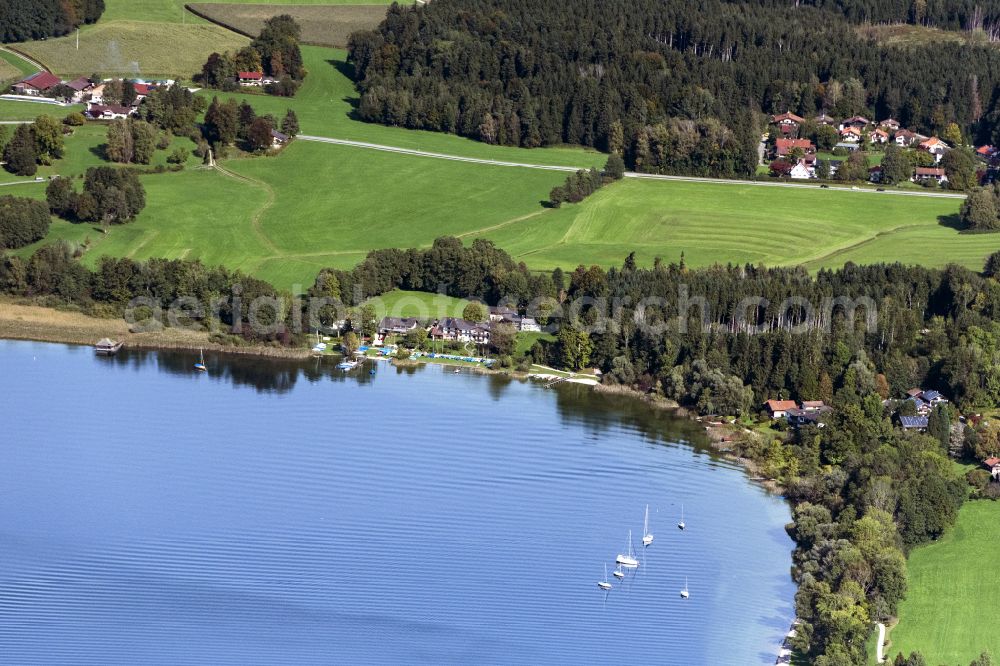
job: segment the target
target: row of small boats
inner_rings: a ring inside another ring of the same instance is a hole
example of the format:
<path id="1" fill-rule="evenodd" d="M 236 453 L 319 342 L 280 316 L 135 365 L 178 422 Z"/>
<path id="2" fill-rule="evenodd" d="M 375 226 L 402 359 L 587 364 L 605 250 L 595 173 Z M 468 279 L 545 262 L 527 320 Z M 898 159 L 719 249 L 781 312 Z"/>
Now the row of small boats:
<path id="1" fill-rule="evenodd" d="M 626 547 L 623 552 L 618 554 L 616 558 L 616 568 L 613 573 L 614 577 L 620 580 L 624 578 L 626 570 L 633 570 L 638 568 L 640 563 L 633 548 L 632 531 L 629 529 Z M 645 548 L 653 543 L 655 536 L 649 531 L 649 508 L 647 504 L 645 510 L 642 544 Z M 599 589 L 607 591 L 612 589 L 612 585 L 608 579 L 607 570 L 608 565 L 604 564 L 604 578 L 597 583 Z M 680 593 L 681 597 L 685 599 L 689 598 L 687 579 L 685 577 L 685 584 Z M 681 509 L 681 518 L 677 526 L 681 530 L 686 529 L 682 504 Z"/>

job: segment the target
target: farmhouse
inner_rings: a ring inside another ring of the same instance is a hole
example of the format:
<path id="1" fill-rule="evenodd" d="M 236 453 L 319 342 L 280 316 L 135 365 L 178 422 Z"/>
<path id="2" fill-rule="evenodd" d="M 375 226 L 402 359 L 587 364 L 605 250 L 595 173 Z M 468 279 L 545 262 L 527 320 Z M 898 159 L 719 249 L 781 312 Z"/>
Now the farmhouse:
<path id="1" fill-rule="evenodd" d="M 272 138 L 272 148 L 277 148 L 288 143 L 289 136 L 276 130 L 272 129 L 270 133 Z"/>
<path id="2" fill-rule="evenodd" d="M 797 149 L 801 150 L 803 154 L 815 153 L 815 147 L 811 141 L 807 139 L 788 139 L 780 138 L 775 141 L 775 151 L 778 157 L 783 157 L 788 156 L 793 150 Z"/>
<path id="3" fill-rule="evenodd" d="M 92 119 L 97 120 L 108 120 L 123 119 L 128 117 L 134 113 L 135 109 L 131 107 L 126 107 L 118 105 L 106 105 L 90 103 L 85 114 Z"/>
<path id="4" fill-rule="evenodd" d="M 794 114 L 787 111 L 784 113 L 772 116 L 772 124 L 793 126 L 793 127 L 797 128 L 806 121 L 805 119 L 795 114 Z"/>
<path id="5" fill-rule="evenodd" d="M 263 72 L 238 72 L 237 79 L 239 85 L 246 86 L 262 86 L 264 82 Z"/>
<path id="6" fill-rule="evenodd" d="M 984 465 L 994 479 L 1000 480 L 1000 458 L 996 457 L 991 457 L 984 460 Z"/>
<path id="7" fill-rule="evenodd" d="M 17 94 L 37 96 L 44 96 L 46 92 L 62 83 L 62 80 L 51 73 L 42 71 L 32 75 L 14 84 L 12 88 L 13 92 Z"/>
<path id="8" fill-rule="evenodd" d="M 894 133 L 893 137 L 896 144 L 901 147 L 909 147 L 919 140 L 924 139 L 920 135 L 905 129 L 900 129 Z"/>
<path id="9" fill-rule="evenodd" d="M 785 417 L 788 411 L 797 407 L 795 401 L 791 400 L 779 400 L 771 399 L 765 402 L 765 406 L 772 418 L 776 419 Z"/>
<path id="10" fill-rule="evenodd" d="M 151 91 L 155 89 L 153 85 L 146 83 L 137 83 L 132 83 L 136 96 L 135 101 L 136 103 L 140 102 L 148 96 Z"/>
<path id="11" fill-rule="evenodd" d="M 74 91 L 72 98 L 73 103 L 80 103 L 86 94 L 94 88 L 93 84 L 87 77 L 81 77 L 69 82 L 65 85 Z"/>
<path id="12" fill-rule="evenodd" d="M 520 320 L 519 330 L 522 332 L 541 332 L 541 325 L 533 318 L 529 317 L 525 317 Z"/>
<path id="13" fill-rule="evenodd" d="M 916 167 L 913 179 L 916 182 L 922 182 L 930 180 L 934 180 L 940 184 L 947 182 L 947 177 L 944 169 L 936 167 Z"/>
<path id="14" fill-rule="evenodd" d="M 811 156 L 812 160 L 805 158 L 798 160 L 791 168 L 789 172 L 789 176 L 794 179 L 809 179 L 815 177 L 815 156 Z"/>
<path id="15" fill-rule="evenodd" d="M 520 318 L 518 313 L 515 309 L 502 305 L 492 306 L 488 307 L 490 322 L 513 321 Z"/>
<path id="16" fill-rule="evenodd" d="M 898 121 L 892 118 L 889 118 L 879 122 L 879 127 L 887 132 L 894 132 L 900 129 L 901 125 Z"/>

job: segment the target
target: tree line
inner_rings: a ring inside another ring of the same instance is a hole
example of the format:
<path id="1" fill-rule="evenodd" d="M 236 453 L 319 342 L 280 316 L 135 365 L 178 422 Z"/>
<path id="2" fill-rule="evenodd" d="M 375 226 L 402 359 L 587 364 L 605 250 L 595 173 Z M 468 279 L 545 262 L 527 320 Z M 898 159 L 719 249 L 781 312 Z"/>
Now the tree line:
<path id="1" fill-rule="evenodd" d="M 622 154 L 629 168 L 647 172 L 726 176 L 752 176 L 757 162 L 756 150 L 766 113 L 794 112 L 809 118 L 821 111 L 837 116 L 891 117 L 924 134 L 942 133 L 955 122 L 966 137 L 977 142 L 993 142 L 1000 119 L 1000 54 L 990 46 L 948 42 L 929 45 L 886 45 L 862 38 L 839 10 L 788 3 L 705 0 L 687 4 L 586 0 L 571 4 L 532 0 L 443 0 L 425 5 L 392 7 L 377 30 L 353 33 L 348 49 L 360 94 L 359 115 L 367 121 L 460 134 L 489 143 L 529 147 L 567 143 L 584 145 Z"/>
<path id="2" fill-rule="evenodd" d="M 237 80 L 239 72 L 259 72 L 276 81 L 263 87 L 270 94 L 289 97 L 294 95 L 306 74 L 300 49 L 301 28 L 293 18 L 286 14 L 267 19 L 258 37 L 247 46 L 235 52 L 218 53 L 212 52 L 195 80 L 203 85 L 227 91 L 236 91 L 241 88 Z"/>

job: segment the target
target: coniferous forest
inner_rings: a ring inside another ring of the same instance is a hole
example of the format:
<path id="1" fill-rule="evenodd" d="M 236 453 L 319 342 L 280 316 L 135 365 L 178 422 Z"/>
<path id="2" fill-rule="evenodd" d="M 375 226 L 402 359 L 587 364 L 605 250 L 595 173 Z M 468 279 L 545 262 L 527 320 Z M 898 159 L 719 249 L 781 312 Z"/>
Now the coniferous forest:
<path id="1" fill-rule="evenodd" d="M 649 172 L 720 176 L 751 175 L 757 162 L 756 146 L 764 126 L 762 113 L 793 112 L 808 118 L 822 112 L 842 118 L 857 114 L 879 119 L 891 116 L 916 131 L 934 135 L 954 121 L 976 142 L 993 142 L 1000 123 L 1000 52 L 990 46 L 957 42 L 887 46 L 860 35 L 851 21 L 901 21 L 951 28 L 978 27 L 991 30 L 994 12 L 978 10 L 970 3 L 877 3 L 873 1 L 789 5 L 768 0 L 734 2 L 707 0 L 686 3 L 651 0 L 583 0 L 571 4 L 549 0 L 438 0 L 423 6 L 393 6 L 377 30 L 354 33 L 349 47 L 361 96 L 358 114 L 367 121 L 454 133 L 495 144 L 531 147 L 563 143 L 584 145 L 622 154 L 629 168 Z"/>
<path id="2" fill-rule="evenodd" d="M 96 22 L 104 12 L 104 0 L 0 0 L 0 41 L 5 42 L 25 41 L 66 34 L 81 24 Z"/>

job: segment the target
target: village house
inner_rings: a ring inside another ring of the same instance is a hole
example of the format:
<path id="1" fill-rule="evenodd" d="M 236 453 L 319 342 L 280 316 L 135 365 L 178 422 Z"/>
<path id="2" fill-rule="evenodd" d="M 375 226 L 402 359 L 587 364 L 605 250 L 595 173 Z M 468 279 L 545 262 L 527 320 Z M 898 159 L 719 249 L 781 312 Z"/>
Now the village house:
<path id="1" fill-rule="evenodd" d="M 985 468 L 989 471 L 994 480 L 1000 480 L 1000 458 L 996 457 L 990 457 L 985 460 L 984 463 Z"/>
<path id="2" fill-rule="evenodd" d="M 842 131 L 848 128 L 853 128 L 859 131 L 858 133 L 860 137 L 860 131 L 869 125 L 870 121 L 866 118 L 859 116 L 855 116 L 845 120 L 840 124 L 839 129 Z"/>
<path id="3" fill-rule="evenodd" d="M 811 140 L 805 139 L 790 139 L 780 138 L 775 140 L 775 152 L 778 157 L 785 157 L 790 155 L 793 150 L 797 149 L 801 150 L 803 154 L 815 153 L 815 147 Z"/>
<path id="4" fill-rule="evenodd" d="M 823 125 L 832 126 L 836 125 L 836 121 L 831 117 L 824 112 L 814 117 L 814 123 L 818 125 Z"/>
<path id="5" fill-rule="evenodd" d="M 784 113 L 772 116 L 771 120 L 772 124 L 793 126 L 797 128 L 805 122 L 805 119 L 793 113 L 787 111 Z"/>
<path id="6" fill-rule="evenodd" d="M 237 79 L 240 86 L 252 86 L 259 87 L 264 84 L 264 77 L 262 72 L 238 72 Z"/>
<path id="7" fill-rule="evenodd" d="M 821 428 L 824 427 L 824 418 L 833 412 L 832 408 L 826 405 L 821 401 L 806 401 L 802 403 L 802 407 L 792 408 L 788 409 L 786 413 L 787 422 L 794 427 L 800 427 L 808 425 L 814 425 Z M 815 405 L 811 407 L 806 407 L 807 404 Z"/>
<path id="8" fill-rule="evenodd" d="M 788 410 L 797 408 L 795 401 L 791 400 L 780 400 L 770 399 L 764 403 L 764 404 L 768 412 L 773 419 L 785 418 L 787 414 Z"/>
<path id="9" fill-rule="evenodd" d="M 136 95 L 135 106 L 148 96 L 150 92 L 156 88 L 152 84 L 136 82 L 132 84 Z"/>
<path id="10" fill-rule="evenodd" d="M 416 329 L 420 322 L 415 318 L 407 318 L 385 317 L 380 322 L 378 328 L 379 332 L 382 336 L 389 335 L 404 335 Z"/>
<path id="11" fill-rule="evenodd" d="M 124 119 L 134 114 L 136 108 L 117 105 L 106 105 L 90 103 L 86 111 L 86 115 L 90 118 L 96 120 L 107 120 Z"/>
<path id="12" fill-rule="evenodd" d="M 798 160 L 792 167 L 789 172 L 789 176 L 793 179 L 809 179 L 815 177 L 815 156 L 811 156 L 811 160 L 804 158 Z"/>
<path id="13" fill-rule="evenodd" d="M 919 135 L 906 129 L 900 129 L 895 132 L 893 136 L 894 142 L 901 147 L 909 147 L 923 138 Z"/>
<path id="14" fill-rule="evenodd" d="M 96 104 L 103 104 L 103 96 L 106 85 L 105 83 L 99 83 L 91 88 L 89 92 L 86 96 L 86 101 Z"/>
<path id="15" fill-rule="evenodd" d="M 46 92 L 61 84 L 62 80 L 58 77 L 48 72 L 43 71 L 34 74 L 16 83 L 12 86 L 12 90 L 15 94 L 37 96 L 45 96 Z"/>
<path id="16" fill-rule="evenodd" d="M 879 127 L 884 130 L 888 133 L 894 132 L 900 129 L 901 125 L 898 121 L 892 118 L 887 119 L 883 120 L 878 123 Z"/>
<path id="17" fill-rule="evenodd" d="M 977 148 L 975 152 L 976 156 L 985 161 L 988 162 L 992 161 L 997 155 L 997 149 L 990 145 L 985 145 Z"/>
<path id="18" fill-rule="evenodd" d="M 937 137 L 931 137 L 920 142 L 918 146 L 920 150 L 924 150 L 934 156 L 936 162 L 940 162 L 941 158 L 950 148 L 947 144 Z"/>
<path id="19" fill-rule="evenodd" d="M 81 77 L 67 83 L 66 86 L 74 91 L 71 101 L 75 103 L 79 103 L 83 101 L 86 94 L 91 91 L 94 87 L 93 83 L 86 77 Z"/>
<path id="20" fill-rule="evenodd" d="M 842 128 L 840 131 L 840 135 L 842 142 L 855 144 L 860 142 L 862 138 L 862 130 L 854 126 L 848 126 Z"/>
<path id="21" fill-rule="evenodd" d="M 516 309 L 502 305 L 497 306 L 489 306 L 488 310 L 490 321 L 494 323 L 505 321 L 516 323 L 521 319 Z"/>
<path id="22" fill-rule="evenodd" d="M 882 169 L 880 165 L 876 165 L 869 168 L 868 173 L 869 173 L 868 180 L 873 183 L 880 183 L 882 180 Z"/>
<path id="23" fill-rule="evenodd" d="M 869 142 L 873 144 L 886 144 L 889 140 L 889 136 L 888 132 L 881 128 L 877 128 L 869 134 Z"/>
<path id="24" fill-rule="evenodd" d="M 541 325 L 533 318 L 529 317 L 525 317 L 520 320 L 519 330 L 522 332 L 541 332 Z"/>
<path id="25" fill-rule="evenodd" d="M 924 182 L 929 180 L 933 180 L 940 184 L 947 182 L 947 177 L 944 169 L 937 167 L 916 167 L 913 179 L 914 182 Z"/>

